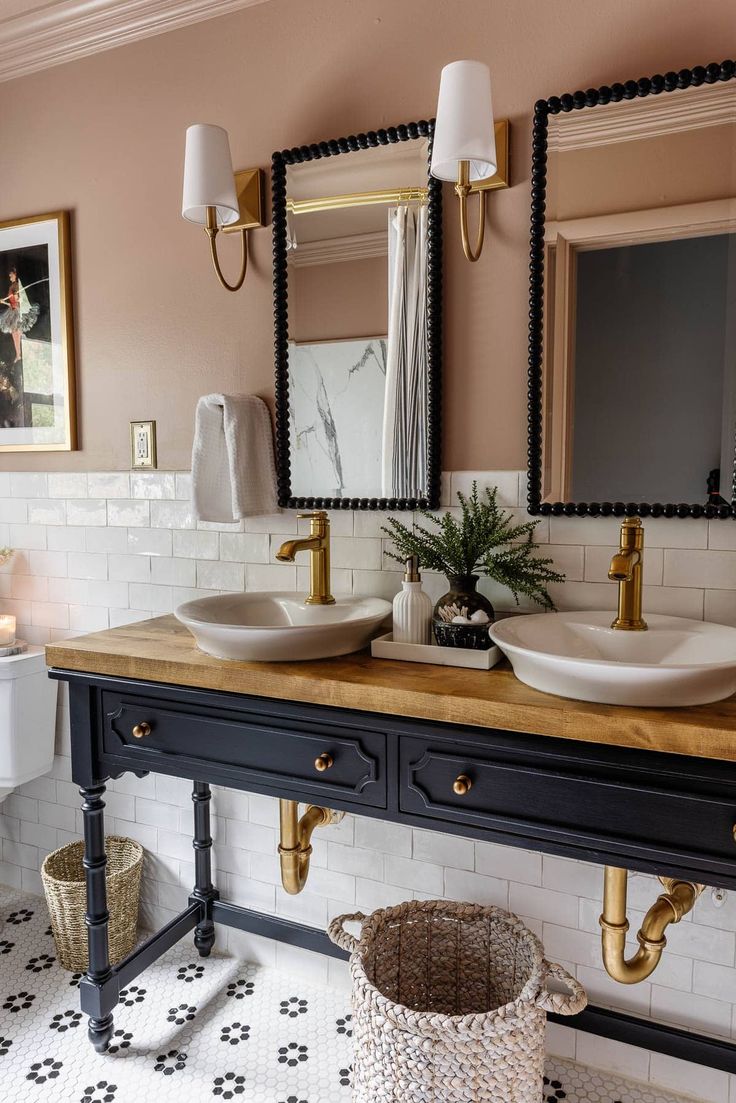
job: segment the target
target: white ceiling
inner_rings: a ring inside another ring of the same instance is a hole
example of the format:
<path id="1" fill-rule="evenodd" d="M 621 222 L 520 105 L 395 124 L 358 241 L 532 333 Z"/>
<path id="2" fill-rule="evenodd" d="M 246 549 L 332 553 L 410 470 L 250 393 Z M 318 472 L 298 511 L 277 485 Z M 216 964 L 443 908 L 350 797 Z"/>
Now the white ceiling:
<path id="1" fill-rule="evenodd" d="M 0 81 L 5 81 L 151 36 L 267 1 L 263 0 L 0 0 Z"/>

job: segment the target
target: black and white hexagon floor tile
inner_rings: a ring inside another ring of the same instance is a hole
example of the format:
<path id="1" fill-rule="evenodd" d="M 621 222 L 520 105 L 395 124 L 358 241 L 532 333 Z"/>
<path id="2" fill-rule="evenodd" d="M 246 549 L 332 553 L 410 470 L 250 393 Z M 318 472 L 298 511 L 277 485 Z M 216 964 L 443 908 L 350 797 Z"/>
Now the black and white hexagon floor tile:
<path id="1" fill-rule="evenodd" d="M 78 975 L 63 970 L 56 961 L 44 899 L 0 886 L 0 1100 L 4 1103 L 134 1103 L 151 1098 L 158 1103 L 351 1103 L 352 1032 L 347 994 L 303 982 L 286 974 L 221 955 L 201 961 L 187 939 L 123 990 L 115 1015 L 115 1032 L 108 1054 L 97 1055 L 86 1038 L 86 1020 L 78 1010 Z M 541 1103 L 684 1103 L 681 1099 L 561 1060 L 549 1061 Z"/>

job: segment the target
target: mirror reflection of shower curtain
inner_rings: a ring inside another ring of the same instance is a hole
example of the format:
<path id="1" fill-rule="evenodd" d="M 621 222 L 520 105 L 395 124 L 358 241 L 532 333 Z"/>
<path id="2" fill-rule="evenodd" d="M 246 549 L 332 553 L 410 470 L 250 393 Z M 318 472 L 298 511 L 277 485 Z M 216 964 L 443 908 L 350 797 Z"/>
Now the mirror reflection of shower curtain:
<path id="1" fill-rule="evenodd" d="M 389 318 L 382 461 L 382 496 L 393 498 L 423 497 L 427 492 L 427 380 L 428 350 L 426 309 L 427 287 L 427 209 L 425 205 L 411 207 L 403 205 L 389 210 Z"/>

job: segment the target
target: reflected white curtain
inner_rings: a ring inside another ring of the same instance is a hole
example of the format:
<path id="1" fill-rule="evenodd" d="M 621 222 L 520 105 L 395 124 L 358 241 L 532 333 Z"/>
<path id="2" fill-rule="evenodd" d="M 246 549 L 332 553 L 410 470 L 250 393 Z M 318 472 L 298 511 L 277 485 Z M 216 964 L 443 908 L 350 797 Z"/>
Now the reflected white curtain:
<path id="1" fill-rule="evenodd" d="M 382 494 L 386 497 L 421 497 L 427 493 L 427 390 L 428 344 L 426 311 L 427 289 L 427 207 L 421 206 L 400 206 L 389 210 L 389 317 L 382 462 Z"/>

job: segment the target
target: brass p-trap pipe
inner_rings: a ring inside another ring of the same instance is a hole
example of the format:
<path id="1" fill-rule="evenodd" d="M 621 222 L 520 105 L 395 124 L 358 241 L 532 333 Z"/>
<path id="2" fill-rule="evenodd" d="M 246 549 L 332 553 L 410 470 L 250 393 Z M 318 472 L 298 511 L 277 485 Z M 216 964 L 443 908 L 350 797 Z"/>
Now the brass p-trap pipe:
<path id="1" fill-rule="evenodd" d="M 343 819 L 345 813 L 318 806 L 310 805 L 299 819 L 297 801 L 280 799 L 280 842 L 278 847 L 282 884 L 286 892 L 293 895 L 300 893 L 306 885 L 312 852 L 311 837 L 316 827 L 337 823 Z"/>
<path id="2" fill-rule="evenodd" d="M 603 912 L 600 917 L 603 964 L 608 974 L 615 980 L 624 984 L 633 984 L 645 980 L 656 968 L 666 945 L 665 930 L 670 924 L 679 922 L 691 910 L 705 887 L 701 884 L 669 877 L 658 878 L 667 891 L 659 896 L 647 912 L 637 936 L 639 948 L 631 959 L 625 959 L 625 943 L 630 924 L 626 916 L 628 870 L 605 866 Z"/>

